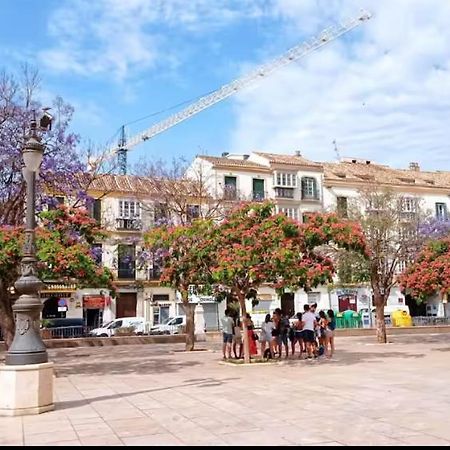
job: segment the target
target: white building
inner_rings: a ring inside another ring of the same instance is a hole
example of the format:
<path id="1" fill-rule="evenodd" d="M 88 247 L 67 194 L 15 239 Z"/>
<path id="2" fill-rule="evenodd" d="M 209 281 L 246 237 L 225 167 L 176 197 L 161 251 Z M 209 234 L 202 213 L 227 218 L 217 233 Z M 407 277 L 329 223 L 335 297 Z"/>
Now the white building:
<path id="1" fill-rule="evenodd" d="M 147 178 L 143 177 L 116 175 L 103 175 L 95 179 L 91 185 L 88 194 L 95 199 L 91 211 L 92 217 L 96 219 L 107 234 L 107 238 L 104 242 L 96 244 L 99 257 L 104 265 L 112 270 L 117 288 L 117 297 L 111 296 L 108 290 L 91 288 L 77 289 L 74 285 L 68 286 L 58 282 L 50 283 L 42 293 L 43 298 L 47 299 L 44 305 L 43 318 L 61 317 L 72 318 L 84 318 L 87 326 L 93 327 L 115 318 L 136 316 L 143 317 L 150 326 L 158 324 L 168 318 L 182 313 L 181 301 L 173 289 L 161 285 L 159 281 L 159 269 L 151 264 L 139 265 L 139 256 L 143 240 L 143 234 L 161 220 L 168 218 L 169 214 L 167 207 L 155 191 L 155 185 Z M 209 298 L 192 298 L 192 302 L 201 302 L 205 311 L 206 329 L 217 329 L 219 317 L 225 307 Z M 65 202 L 61 197 L 60 202 Z"/>
<path id="2" fill-rule="evenodd" d="M 418 205 L 430 215 L 434 215 L 439 218 L 447 218 L 450 207 L 450 172 L 422 172 L 417 163 L 411 163 L 409 169 L 399 170 L 365 160 L 348 158 L 336 163 L 318 163 L 306 159 L 297 152 L 293 155 L 286 155 L 258 152 L 254 152 L 247 155 L 238 155 L 223 153 L 221 157 L 199 156 L 193 161 L 191 168 L 201 166 L 207 172 L 211 195 L 230 201 L 246 200 L 259 201 L 270 199 L 275 203 L 277 211 L 283 213 L 292 218 L 302 221 L 305 213 L 321 211 L 345 211 L 351 200 L 358 197 L 360 190 L 370 184 L 390 188 L 402 195 L 406 204 L 413 208 Z M 347 309 L 362 310 L 372 305 L 372 294 L 369 286 L 356 286 L 337 289 L 329 292 L 327 287 L 319 287 L 308 293 L 300 290 L 294 293 L 286 293 L 280 299 L 270 287 L 262 288 L 259 293 L 260 303 L 254 307 L 248 302 L 248 307 L 256 317 L 256 321 L 262 320 L 264 314 L 279 306 L 288 314 L 301 310 L 305 303 L 318 303 L 319 309 L 343 310 Z M 392 289 L 388 302 L 390 306 L 405 305 L 405 298 L 398 289 Z M 431 301 L 426 312 L 430 314 L 444 315 L 444 306 L 437 300 Z"/>

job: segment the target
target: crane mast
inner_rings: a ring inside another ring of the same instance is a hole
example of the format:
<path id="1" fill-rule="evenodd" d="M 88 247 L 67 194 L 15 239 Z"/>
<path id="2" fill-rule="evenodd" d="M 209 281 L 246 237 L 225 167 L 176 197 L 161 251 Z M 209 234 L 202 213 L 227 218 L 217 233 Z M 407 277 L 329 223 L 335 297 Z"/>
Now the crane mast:
<path id="1" fill-rule="evenodd" d="M 269 75 L 278 69 L 298 60 L 303 57 L 324 46 L 357 27 L 371 18 L 371 13 L 363 11 L 361 14 L 342 23 L 328 28 L 322 31 L 318 36 L 291 48 L 286 52 L 275 59 L 256 68 L 246 75 L 223 86 L 211 93 L 202 97 L 198 100 L 175 114 L 153 125 L 146 130 L 131 137 L 132 138 L 126 139 L 124 126 L 121 129 L 121 133 L 118 146 L 110 149 L 110 153 L 118 155 L 119 172 L 126 175 L 127 165 L 127 150 L 143 142 L 148 140 L 187 119 L 245 88 L 254 82 Z"/>

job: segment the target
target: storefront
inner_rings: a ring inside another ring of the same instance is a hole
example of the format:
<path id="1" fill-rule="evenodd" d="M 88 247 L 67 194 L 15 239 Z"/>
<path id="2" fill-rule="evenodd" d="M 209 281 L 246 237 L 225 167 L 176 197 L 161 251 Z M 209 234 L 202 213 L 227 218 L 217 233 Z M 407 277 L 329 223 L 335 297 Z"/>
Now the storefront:
<path id="1" fill-rule="evenodd" d="M 65 318 L 73 318 L 82 317 L 82 312 L 81 305 L 78 306 L 75 298 L 76 290 L 76 285 L 71 285 L 52 283 L 48 283 L 40 293 L 40 297 L 43 303 L 42 316 L 43 319 Z"/>
<path id="2" fill-rule="evenodd" d="M 104 323 L 103 318 L 107 297 L 102 294 L 100 295 L 84 295 L 82 299 L 83 305 L 83 315 L 84 321 L 86 326 L 90 328 L 95 328 L 99 327 Z"/>

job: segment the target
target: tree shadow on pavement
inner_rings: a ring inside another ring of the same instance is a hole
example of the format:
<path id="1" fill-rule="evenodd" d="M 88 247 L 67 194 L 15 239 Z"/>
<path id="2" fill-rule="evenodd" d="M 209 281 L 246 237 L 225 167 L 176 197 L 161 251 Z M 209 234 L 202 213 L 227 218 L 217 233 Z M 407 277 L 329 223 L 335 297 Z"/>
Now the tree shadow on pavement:
<path id="1" fill-rule="evenodd" d="M 166 373 L 173 373 L 185 368 L 200 365 L 200 362 L 194 361 L 181 361 L 175 358 L 165 357 L 149 357 L 141 356 L 114 358 L 102 356 L 100 360 L 92 358 L 88 361 L 77 354 L 72 357 L 59 358 L 55 365 L 55 375 L 58 377 L 63 377 L 71 375 L 93 375 L 97 376 L 108 375 L 142 374 L 146 375 Z"/>
<path id="2" fill-rule="evenodd" d="M 214 378 L 208 378 L 191 381 L 185 381 L 181 384 L 159 387 L 143 390 L 131 392 L 120 393 L 105 395 L 93 398 L 87 398 L 79 400 L 61 401 L 55 403 L 55 409 L 58 410 L 74 408 L 89 405 L 96 402 L 114 400 L 120 399 L 142 394 L 151 394 L 151 393 L 169 390 L 180 388 L 184 388 L 188 386 L 197 387 L 219 386 L 229 382 L 234 382 L 240 378 L 235 377 L 218 379 Z"/>
<path id="3" fill-rule="evenodd" d="M 414 354 L 402 352 L 391 351 L 387 350 L 386 352 L 361 352 L 342 350 L 338 350 L 333 358 L 329 359 L 322 357 L 310 361 L 302 360 L 283 360 L 283 365 L 291 365 L 300 364 L 311 367 L 323 364 L 329 364 L 335 366 L 347 366 L 365 363 L 383 363 L 387 359 L 416 359 L 425 357 L 425 353 L 414 353 Z"/>

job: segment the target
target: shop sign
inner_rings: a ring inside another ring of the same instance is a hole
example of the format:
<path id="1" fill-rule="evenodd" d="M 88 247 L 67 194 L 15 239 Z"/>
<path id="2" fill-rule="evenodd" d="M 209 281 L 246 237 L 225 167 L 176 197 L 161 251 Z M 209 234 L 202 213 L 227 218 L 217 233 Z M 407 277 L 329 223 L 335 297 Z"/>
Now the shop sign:
<path id="1" fill-rule="evenodd" d="M 83 299 L 83 307 L 86 309 L 104 309 L 105 305 L 105 296 L 101 296 L 97 295 L 99 296 L 84 296 Z"/>

